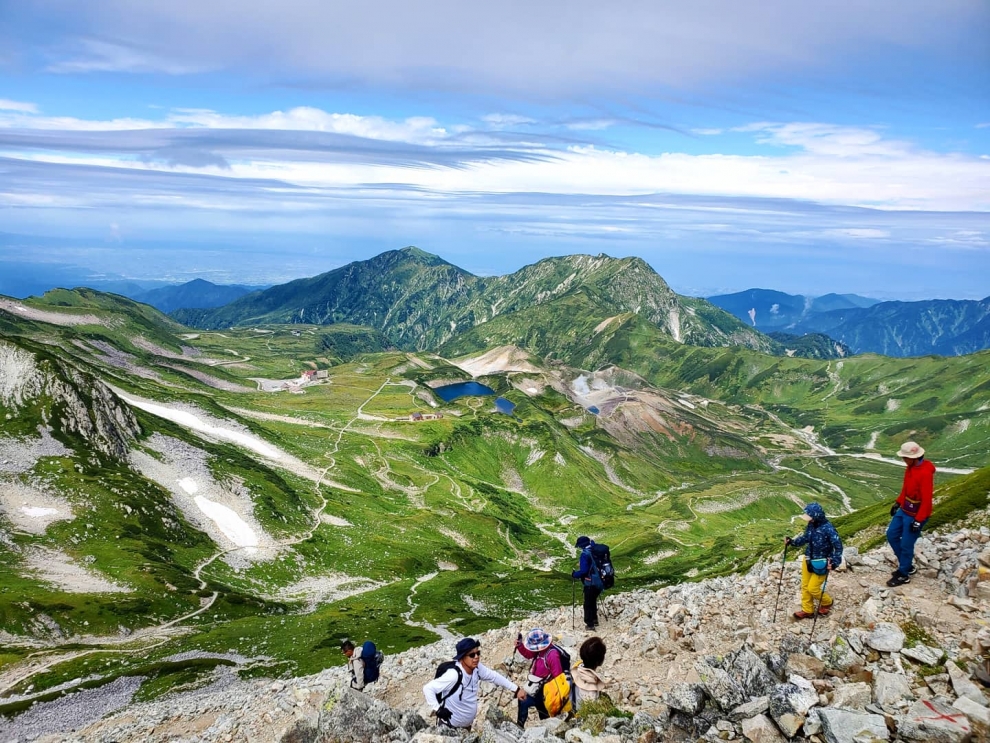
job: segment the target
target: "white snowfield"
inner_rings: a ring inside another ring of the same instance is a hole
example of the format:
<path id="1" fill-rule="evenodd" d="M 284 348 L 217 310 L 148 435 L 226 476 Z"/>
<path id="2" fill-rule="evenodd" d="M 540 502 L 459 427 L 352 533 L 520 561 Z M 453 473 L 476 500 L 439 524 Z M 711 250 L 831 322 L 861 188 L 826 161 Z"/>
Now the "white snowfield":
<path id="1" fill-rule="evenodd" d="M 253 434 L 216 425 L 191 412 L 171 407 L 158 403 L 130 396 L 117 391 L 118 396 L 130 405 L 212 438 L 230 442 L 273 460 L 281 460 L 284 454 Z"/>
<path id="2" fill-rule="evenodd" d="M 210 500 L 202 496 L 196 496 L 194 500 L 196 504 L 207 517 L 211 519 L 228 539 L 239 547 L 245 548 L 248 553 L 252 553 L 259 543 L 258 537 L 252 528 L 233 510 L 219 503 Z"/>

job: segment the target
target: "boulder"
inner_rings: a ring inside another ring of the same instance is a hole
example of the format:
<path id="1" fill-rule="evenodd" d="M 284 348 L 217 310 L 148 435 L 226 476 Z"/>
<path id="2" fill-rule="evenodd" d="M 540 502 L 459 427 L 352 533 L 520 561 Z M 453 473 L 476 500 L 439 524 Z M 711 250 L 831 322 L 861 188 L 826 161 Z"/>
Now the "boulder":
<path id="1" fill-rule="evenodd" d="M 705 701 L 705 692 L 701 685 L 689 683 L 681 683 L 670 689 L 665 696 L 665 701 L 670 708 L 693 716 L 701 712 Z"/>
<path id="2" fill-rule="evenodd" d="M 900 674 L 883 671 L 879 671 L 875 676 L 873 688 L 874 699 L 876 703 L 887 709 L 892 708 L 902 701 L 914 697 L 910 684 L 906 676 Z"/>
<path id="3" fill-rule="evenodd" d="M 937 666 L 943 654 L 940 649 L 932 648 L 919 644 L 909 648 L 906 647 L 901 650 L 901 655 L 915 662 L 930 666 Z"/>
<path id="4" fill-rule="evenodd" d="M 821 678 L 824 673 L 825 665 L 821 660 L 805 654 L 796 653 L 789 656 L 785 667 L 785 674 L 790 675 L 794 674 L 807 679 L 812 679 Z"/>
<path id="5" fill-rule="evenodd" d="M 726 656 L 722 666 L 743 689 L 747 697 L 758 697 L 768 695 L 773 688 L 779 681 L 761 657 L 748 646 L 745 645 L 738 650 Z"/>
<path id="6" fill-rule="evenodd" d="M 873 693 L 869 684 L 862 682 L 844 684 L 836 688 L 833 694 L 831 705 L 837 708 L 849 710 L 862 710 L 872 701 Z"/>
<path id="7" fill-rule="evenodd" d="M 889 740 L 889 733 L 883 716 L 828 708 L 818 710 L 818 716 L 821 722 L 822 733 L 828 743 L 859 743 L 863 741 Z"/>
<path id="8" fill-rule="evenodd" d="M 368 695 L 345 686 L 340 686 L 329 693 L 323 703 L 317 727 L 315 743 L 368 743 L 389 738 L 391 733 L 401 728 L 400 718 L 388 705 Z"/>
<path id="9" fill-rule="evenodd" d="M 788 738 L 792 738 L 800 728 L 808 711 L 818 703 L 818 696 L 814 689 L 803 688 L 794 683 L 789 682 L 775 686 L 769 697 L 769 713 L 780 729 Z"/>
<path id="10" fill-rule="evenodd" d="M 912 705 L 905 716 L 900 719 L 898 725 L 898 733 L 903 739 L 933 743 L 964 743 L 970 740 L 972 730 L 967 716 L 961 711 L 936 700 L 919 700 Z"/>
<path id="11" fill-rule="evenodd" d="M 733 721 L 741 721 L 765 713 L 769 708 L 769 696 L 763 696 L 752 700 L 741 705 L 732 710 L 729 714 L 729 719 Z"/>
<path id="12" fill-rule="evenodd" d="M 945 664 L 946 670 L 949 674 L 953 690 L 958 697 L 966 697 L 982 705 L 986 705 L 987 701 L 979 687 L 962 671 L 954 664 L 954 663 L 950 662 Z"/>
<path id="13" fill-rule="evenodd" d="M 764 714 L 760 714 L 756 716 L 742 720 L 742 732 L 744 737 L 753 743 L 785 743 L 785 738 L 770 719 Z"/>
<path id="14" fill-rule="evenodd" d="M 718 706 L 722 711 L 729 711 L 746 701 L 746 694 L 741 686 L 725 671 L 702 662 L 698 662 L 695 666 L 707 694 Z"/>
<path id="15" fill-rule="evenodd" d="M 961 697 L 954 701 L 952 706 L 966 714 L 971 723 L 978 722 L 985 726 L 990 726 L 990 709 L 966 697 Z"/>
<path id="16" fill-rule="evenodd" d="M 880 652 L 898 652 L 903 648 L 905 640 L 905 636 L 902 630 L 896 625 L 891 623 L 881 622 L 876 625 L 874 630 L 867 636 L 866 643 L 874 649 Z"/>
<path id="17" fill-rule="evenodd" d="M 864 659 L 853 648 L 849 641 L 839 634 L 829 648 L 823 659 L 829 667 L 841 671 L 847 671 L 853 667 L 862 663 Z"/>

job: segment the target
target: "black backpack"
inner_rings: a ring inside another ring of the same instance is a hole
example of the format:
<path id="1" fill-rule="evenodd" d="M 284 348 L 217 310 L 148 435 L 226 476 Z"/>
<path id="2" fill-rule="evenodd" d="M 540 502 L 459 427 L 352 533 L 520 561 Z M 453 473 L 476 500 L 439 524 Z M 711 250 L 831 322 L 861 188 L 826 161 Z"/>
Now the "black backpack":
<path id="1" fill-rule="evenodd" d="M 448 691 L 446 694 L 437 693 L 436 698 L 441 707 L 444 707 L 446 700 L 452 696 L 458 689 L 462 687 L 463 674 L 456 660 L 441 662 L 436 669 L 434 679 L 439 678 L 452 669 L 456 670 L 457 674 L 457 679 L 453 686 Z M 460 694 L 463 695 L 463 689 Z"/>
<path id="2" fill-rule="evenodd" d="M 384 656 L 382 652 L 377 650 L 375 643 L 369 640 L 363 644 L 360 656 L 364 664 L 363 679 L 365 684 L 373 683 L 379 679 L 380 673 L 380 666 L 384 660 Z"/>
<path id="3" fill-rule="evenodd" d="M 591 554 L 596 567 L 598 570 L 604 590 L 614 587 L 615 581 L 615 574 L 614 567 L 611 560 L 609 548 L 607 545 L 596 543 L 591 546 Z"/>
<path id="4" fill-rule="evenodd" d="M 561 666 L 562 672 L 569 672 L 571 669 L 571 659 L 569 653 L 562 647 L 555 643 L 551 646 L 557 650 Z"/>

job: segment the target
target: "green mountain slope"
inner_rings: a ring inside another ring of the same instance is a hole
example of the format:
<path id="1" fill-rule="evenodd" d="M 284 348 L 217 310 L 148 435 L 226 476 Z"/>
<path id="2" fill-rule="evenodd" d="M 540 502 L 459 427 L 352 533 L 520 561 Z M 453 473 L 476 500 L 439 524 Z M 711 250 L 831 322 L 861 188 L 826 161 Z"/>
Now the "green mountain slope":
<path id="1" fill-rule="evenodd" d="M 615 259 L 605 256 L 576 255 L 546 259 L 506 276 L 478 278 L 414 247 L 382 254 L 313 278 L 300 280 L 245 297 L 223 308 L 208 312 L 180 311 L 174 317 L 196 327 L 215 328 L 266 322 L 295 322 L 325 324 L 344 322 L 375 327 L 397 348 L 421 350 L 438 347 L 458 335 L 495 318 L 554 303 L 557 299 L 579 291 L 588 297 L 598 320 L 624 313 L 637 313 L 676 341 L 699 345 L 719 346 L 737 344 L 763 350 L 774 347 L 771 341 L 705 301 L 677 296 L 641 258 Z"/>

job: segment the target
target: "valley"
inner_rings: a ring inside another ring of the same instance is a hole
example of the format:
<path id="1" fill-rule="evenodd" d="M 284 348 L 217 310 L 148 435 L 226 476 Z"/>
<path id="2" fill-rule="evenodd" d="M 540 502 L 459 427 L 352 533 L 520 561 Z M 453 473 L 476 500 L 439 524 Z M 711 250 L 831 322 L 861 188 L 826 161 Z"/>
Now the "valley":
<path id="1" fill-rule="evenodd" d="M 431 350 L 390 348 L 377 329 L 345 324 L 252 324 L 208 330 L 183 326 L 147 306 L 92 290 L 58 291 L 0 306 L 0 554 L 7 574 L 0 590 L 0 714 L 10 714 L 73 689 L 100 687 L 122 677 L 142 677 L 135 700 L 195 687 L 231 671 L 243 677 L 307 675 L 340 663 L 340 637 L 373 637 L 387 653 L 502 625 L 529 612 L 570 602 L 575 537 L 586 533 L 611 546 L 624 591 L 741 571 L 777 548 L 803 503 L 816 499 L 834 516 L 889 501 L 900 486 L 899 443 L 912 437 L 934 453 L 940 487 L 985 465 L 990 429 L 990 382 L 986 352 L 963 357 L 800 359 L 743 348 L 686 346 L 636 312 L 608 316 L 577 283 L 549 299 L 480 323 Z M 443 400 L 434 388 L 471 380 L 486 385 L 494 394 Z M 496 397 L 513 404 L 511 416 L 497 411 Z"/>

